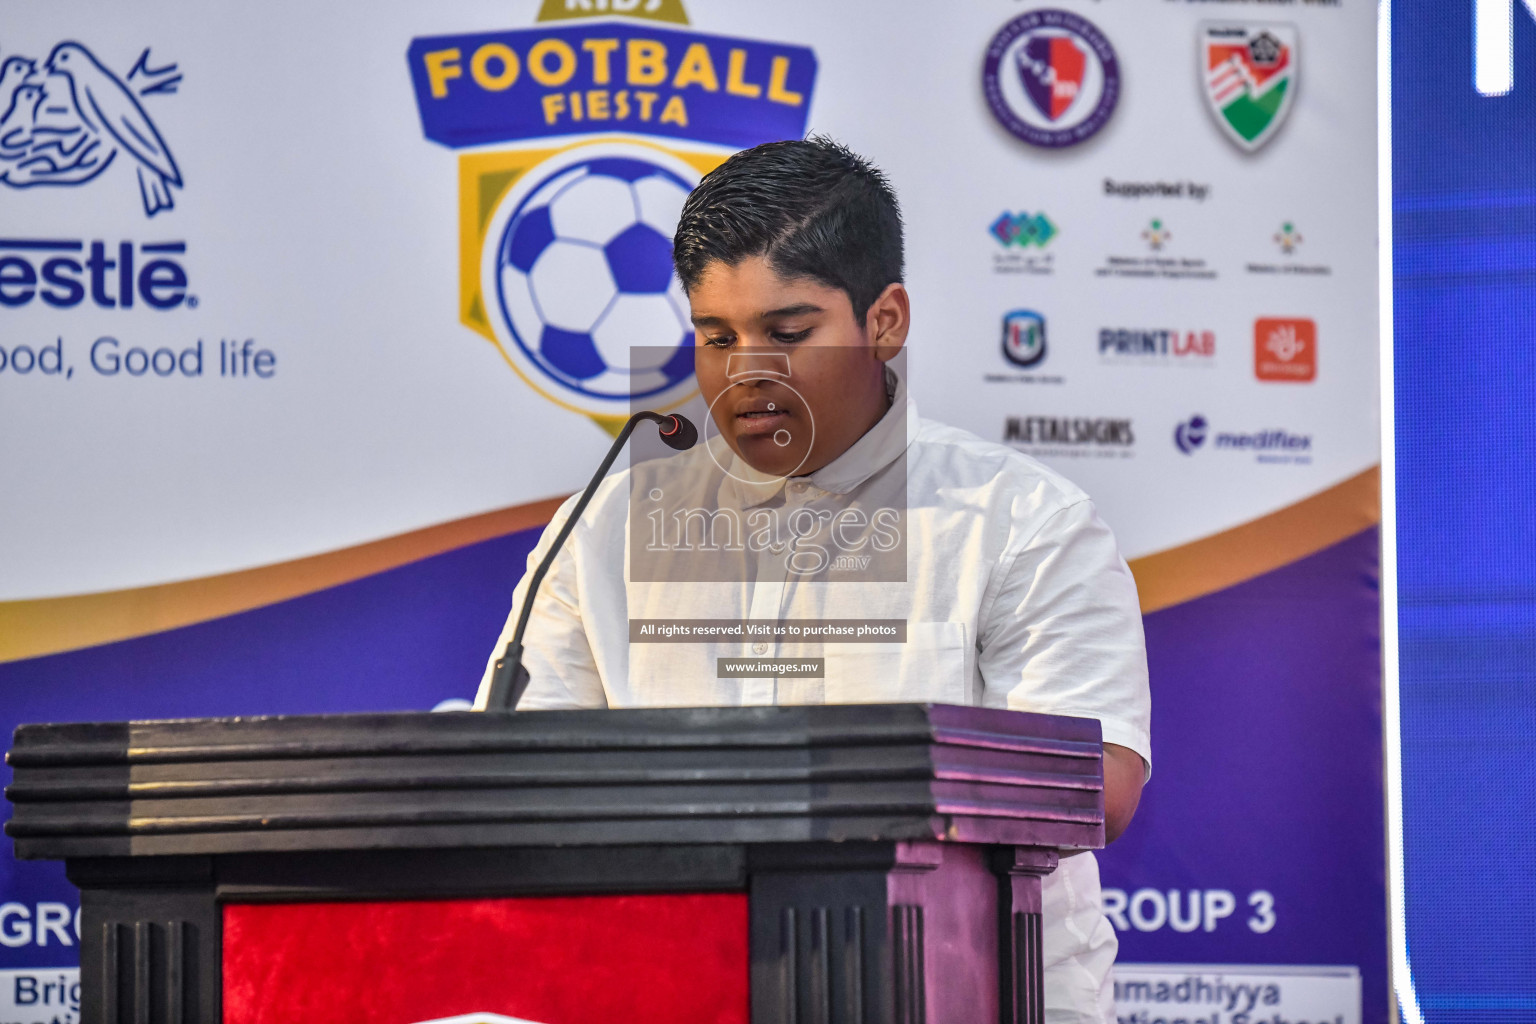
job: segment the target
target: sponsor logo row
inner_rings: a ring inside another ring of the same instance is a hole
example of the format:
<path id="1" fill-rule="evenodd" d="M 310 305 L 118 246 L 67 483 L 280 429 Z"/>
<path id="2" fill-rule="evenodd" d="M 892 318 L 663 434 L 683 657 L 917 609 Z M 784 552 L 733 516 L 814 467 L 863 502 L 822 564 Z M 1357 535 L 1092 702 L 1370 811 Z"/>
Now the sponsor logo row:
<path id="1" fill-rule="evenodd" d="M 459 318 L 466 327 L 492 341 L 535 389 L 553 402 L 604 420 L 626 415 L 634 402 L 671 405 L 693 392 L 686 304 L 671 270 L 669 244 L 683 196 L 728 150 L 803 135 L 818 76 L 818 55 L 805 45 L 709 34 L 692 28 L 683 4 L 576 4 L 543 3 L 533 25 L 410 39 L 403 54 L 425 139 L 457 153 L 461 209 L 480 212 L 461 221 Z M 160 122 L 184 83 L 178 65 L 141 54 L 97 52 L 81 41 L 53 41 L 0 55 L 0 186 L 34 194 L 93 185 L 161 222 L 175 223 L 186 178 L 172 151 L 183 139 Z M 982 56 L 980 103 L 1024 144 L 1056 148 L 1080 145 L 1111 123 L 1128 79 L 1114 40 L 1091 21 L 1071 12 L 1042 8 L 1023 11 L 998 28 Z M 185 232 L 172 228 L 146 240 L 97 240 L 76 230 L 0 239 L 0 306 L 169 311 L 199 309 Z M 1287 120 L 1295 97 L 1300 39 L 1294 25 L 1242 21 L 1202 22 L 1191 42 L 1211 124 L 1245 152 L 1268 145 Z M 1212 262 L 1186 250 L 1179 217 L 1149 216 L 1092 270 L 1095 277 L 1214 278 Z M 1000 273 L 1049 268 L 1062 226 L 1044 211 L 1009 211 L 987 225 Z M 1212 359 L 1216 343 L 1206 332 L 1147 332 L 1128 325 L 1104 329 L 1099 339 L 1105 359 Z M 1101 192 L 1109 201 L 1204 202 L 1212 188 L 1197 181 L 1106 181 Z M 1030 367 L 1045 359 L 1045 322 L 1018 318 L 1005 327 L 1005 346 L 1015 364 Z M 1302 234 L 1283 223 L 1248 272 L 1307 272 L 1292 259 Z M 1255 364 L 1260 379 L 1309 380 L 1315 372 L 1315 341 L 1297 334 L 1298 356 L 1274 356 L 1275 377 Z"/>
<path id="2" fill-rule="evenodd" d="M 1092 342 L 1101 361 L 1107 364 L 1152 365 L 1211 365 L 1217 356 L 1217 334 L 1211 329 L 1121 325 L 1101 327 Z M 1254 321 L 1252 338 L 1253 372 L 1258 381 L 1286 383 L 1310 383 L 1316 379 L 1318 362 L 1318 333 L 1315 321 L 1307 318 L 1262 317 Z M 1005 313 L 1002 318 L 1001 354 L 1008 364 L 1033 371 L 1044 367 L 1050 348 L 1046 317 L 1037 311 L 1021 309 Z M 1031 378 L 1028 382 L 1060 382 L 1060 378 Z M 993 374 L 986 379 L 995 382 L 1016 379 Z"/>
<path id="3" fill-rule="evenodd" d="M 1139 443 L 1136 421 L 1132 418 L 1050 415 L 1009 415 L 1002 424 L 1001 441 L 1031 455 L 1054 458 L 1130 458 L 1136 455 Z M 1189 458 L 1239 458 L 1263 464 L 1310 465 L 1314 450 L 1313 433 L 1295 431 L 1280 425 L 1219 422 L 1196 412 L 1166 429 L 1167 442 L 1177 452 Z"/>
<path id="4" fill-rule="evenodd" d="M 1037 8 L 1014 17 L 998 30 L 986 48 L 982 76 L 983 95 L 994 118 L 1010 133 L 1031 146 L 1056 149 L 1083 144 L 1111 122 L 1125 85 L 1120 56 L 1111 40 L 1094 22 L 1069 11 Z M 1296 92 L 1300 41 L 1296 27 L 1284 23 L 1215 21 L 1198 25 L 1195 41 L 1195 68 L 1205 105 L 1218 131 L 1243 151 L 1252 153 L 1270 142 L 1288 118 Z"/>
<path id="5" fill-rule="evenodd" d="M 1213 261 L 1202 257 L 1177 241 L 1173 221 L 1156 215 L 1124 233 L 1124 248 L 1104 256 L 1101 262 L 1089 269 L 1096 278 L 1120 278 L 1212 280 L 1220 275 Z M 1002 274 L 1054 275 L 1058 269 L 1054 244 L 1063 232 L 1060 226 L 1045 210 L 1029 211 L 1003 210 L 986 228 L 994 244 L 993 271 Z M 1244 274 L 1259 276 L 1327 277 L 1333 273 L 1330 265 L 1305 261 L 1300 254 L 1305 238 L 1292 220 L 1281 221 L 1267 238 L 1228 238 L 1232 250 L 1231 262 L 1240 263 Z M 1105 178 L 1106 194 L 1121 183 Z M 1240 255 L 1246 245 L 1248 256 Z"/>

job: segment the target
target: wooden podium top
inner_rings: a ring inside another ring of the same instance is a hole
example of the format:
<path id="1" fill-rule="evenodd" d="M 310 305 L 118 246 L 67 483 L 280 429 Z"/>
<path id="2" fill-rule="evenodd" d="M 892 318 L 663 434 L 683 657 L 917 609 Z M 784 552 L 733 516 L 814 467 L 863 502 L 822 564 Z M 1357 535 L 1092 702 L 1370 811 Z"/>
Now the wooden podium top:
<path id="1" fill-rule="evenodd" d="M 945 705 L 895 704 L 526 712 L 512 715 L 467 712 L 327 715 L 20 726 L 7 757 L 15 777 L 6 792 L 15 809 L 6 829 L 20 858 L 49 859 L 298 851 L 513 846 L 788 843 L 861 840 L 920 840 L 1094 849 L 1104 844 L 1101 732 L 1095 720 Z"/>

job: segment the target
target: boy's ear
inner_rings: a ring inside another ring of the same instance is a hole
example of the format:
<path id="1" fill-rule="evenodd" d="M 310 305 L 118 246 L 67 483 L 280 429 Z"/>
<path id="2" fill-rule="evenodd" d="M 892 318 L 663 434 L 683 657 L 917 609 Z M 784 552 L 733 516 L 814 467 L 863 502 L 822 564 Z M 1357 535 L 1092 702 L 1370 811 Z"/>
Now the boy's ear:
<path id="1" fill-rule="evenodd" d="M 903 346 L 910 328 L 910 303 L 909 296 L 901 282 L 894 282 L 886 287 L 869 309 L 866 318 L 866 332 L 875 350 L 876 357 L 883 362 L 889 362 Z"/>

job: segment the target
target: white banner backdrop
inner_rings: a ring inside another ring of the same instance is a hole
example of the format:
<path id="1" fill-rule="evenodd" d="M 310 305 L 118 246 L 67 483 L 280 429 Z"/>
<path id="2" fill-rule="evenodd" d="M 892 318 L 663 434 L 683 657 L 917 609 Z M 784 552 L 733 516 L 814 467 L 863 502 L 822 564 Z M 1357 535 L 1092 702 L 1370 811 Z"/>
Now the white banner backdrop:
<path id="1" fill-rule="evenodd" d="M 185 299 L 169 310 L 117 301 L 120 267 L 79 271 L 79 298 L 60 288 L 0 307 L 0 345 L 60 352 L 65 373 L 21 372 L 22 354 L 0 373 L 0 599 L 17 600 L 136 587 L 272 564 L 575 489 L 606 442 L 583 416 L 540 400 L 459 317 L 459 153 L 425 140 L 404 52 L 413 37 L 533 27 L 536 3 L 340 5 L 275 4 L 201 11 L 173 3 L 37 5 L 7 2 L 0 55 L 44 62 L 59 44 L 78 39 L 96 59 L 104 83 L 141 87 L 134 67 L 175 67 L 175 89 L 135 97 L 181 173 L 169 207 L 148 218 L 135 173 L 146 165 L 125 145 L 95 179 L 15 188 L 16 166 L 0 184 L 0 214 L 7 239 L 80 243 L 81 265 L 99 240 L 109 264 L 131 243 L 142 275 L 146 244 L 184 242 Z M 935 14 L 921 3 L 725 5 L 695 1 L 687 10 L 696 30 L 812 48 L 818 64 L 807 126 L 839 138 L 887 170 L 903 198 L 914 309 L 913 388 L 923 413 L 1002 441 L 1009 416 L 1129 419 L 1128 458 L 1064 458 L 1037 444 L 1100 502 L 1130 558 L 1190 541 L 1290 504 L 1375 464 L 1375 170 L 1370 7 L 1264 6 L 1296 33 L 1294 99 L 1276 133 L 1255 153 L 1232 143 L 1207 105 L 1196 56 L 1203 4 L 1075 4 L 1116 48 L 1119 97 L 1104 127 L 1079 145 L 1047 150 L 1016 139 L 990 111 L 981 87 L 983 53 L 1018 5 L 973 3 Z M 1316 379 L 1300 383 L 1257 379 L 1254 331 L 1260 317 L 1315 323 Z M 1177 423 L 1200 415 L 1214 434 L 1283 431 L 1310 438 L 1305 460 L 1275 464 L 1237 448 L 1182 453 L 1172 440 Z M 1045 318 L 1046 356 L 1027 373 L 1002 355 L 1003 316 L 1022 308 Z M 1137 356 L 1100 345 L 1105 331 L 1210 338 L 1198 354 Z M 131 350 L 183 352 L 202 343 L 201 375 L 132 373 Z M 1006 246 L 988 229 L 1005 214 L 1044 218 L 1053 228 L 1044 244 Z M 265 374 L 219 375 L 221 343 L 272 353 Z M 1115 276 L 1152 257 L 1209 277 Z M 1 255 L 40 271 L 46 252 L 7 249 Z M 22 297 L 27 273 L 13 262 L 5 292 Z M 1037 273 L 1016 273 L 1015 256 L 1035 260 Z"/>
<path id="2" fill-rule="evenodd" d="M 1376 839 L 1342 852 L 1325 810 L 1268 794 L 1276 779 L 1302 793 L 1314 769 L 1364 821 L 1379 810 L 1372 541 L 1377 435 L 1375 4 L 1113 0 L 744 4 L 719 0 L 526 0 L 233 5 L 0 2 L 0 679 L 11 694 L 8 720 L 314 708 L 289 702 L 250 708 L 217 639 L 168 631 L 294 600 L 538 524 L 602 457 L 626 344 L 684 344 L 682 298 L 658 253 L 683 190 L 732 151 L 759 141 L 825 131 L 886 170 L 903 201 L 914 323 L 908 367 L 919 411 L 1042 458 L 1092 494 L 1136 572 L 1148 618 L 1160 766 L 1137 826 L 1106 858 L 1105 884 L 1121 894 L 1227 893 L 1232 906 L 1198 928 L 1143 916 L 1117 924 L 1135 960 L 1331 964 L 1361 971 L 1369 1024 L 1385 1020 Z M 474 691 L 471 672 L 385 691 L 374 676 L 325 676 L 308 648 L 289 657 L 284 693 L 322 694 L 328 708 L 368 707 L 375 691 L 430 703 Z M 24 911 L 68 897 L 62 878 L 5 862 L 0 896 Z M 358 614 L 440 605 L 456 616 L 454 562 L 429 589 L 406 584 Z M 0 951 L 8 966 L 47 969 L 71 961 L 32 934 Z M 672 364 L 631 369 L 668 402 L 689 389 Z M 1254 753 L 1257 735 L 1270 745 L 1204 790 L 1209 764 Z M 477 614 L 503 615 L 513 579 L 498 580 Z M 1290 858 L 1256 856 L 1246 843 L 1286 834 Z M 1303 565 L 1261 597 L 1223 589 L 1278 577 Z M 247 642 L 271 653 L 296 640 L 277 629 Z M 547 237 L 519 231 L 548 199 Z M 1363 537 L 1324 574 L 1313 560 Z M 331 604 L 300 616 L 323 630 Z"/>

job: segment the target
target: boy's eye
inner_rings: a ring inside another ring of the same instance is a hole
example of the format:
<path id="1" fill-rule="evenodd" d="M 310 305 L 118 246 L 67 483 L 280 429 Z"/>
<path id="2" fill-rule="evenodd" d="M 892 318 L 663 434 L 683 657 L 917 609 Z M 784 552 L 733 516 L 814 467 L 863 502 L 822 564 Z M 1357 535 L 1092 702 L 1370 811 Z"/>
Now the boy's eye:
<path id="1" fill-rule="evenodd" d="M 803 340 L 811 333 L 811 329 L 809 328 L 796 332 L 774 332 L 772 336 L 773 340 L 780 343 L 790 344 L 799 342 Z"/>
<path id="2" fill-rule="evenodd" d="M 704 344 L 709 347 L 722 348 L 729 347 L 735 340 L 734 336 L 717 336 L 713 337 L 704 337 Z"/>

